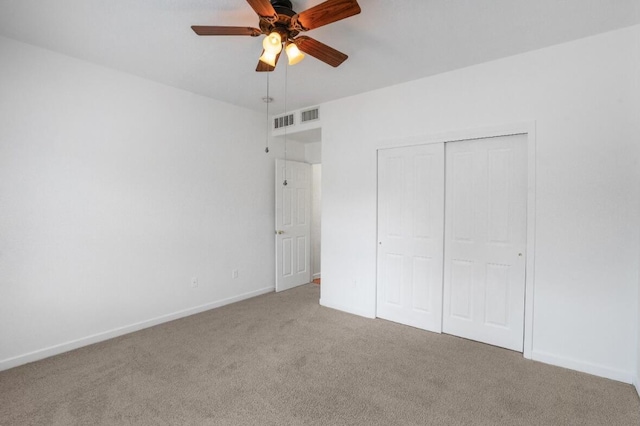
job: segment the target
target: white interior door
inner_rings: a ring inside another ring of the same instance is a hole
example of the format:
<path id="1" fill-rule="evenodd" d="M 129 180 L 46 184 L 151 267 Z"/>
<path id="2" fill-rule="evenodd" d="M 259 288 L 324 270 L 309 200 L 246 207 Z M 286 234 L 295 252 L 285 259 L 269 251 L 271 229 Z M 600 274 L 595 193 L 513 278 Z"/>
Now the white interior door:
<path id="1" fill-rule="evenodd" d="M 446 185 L 443 332 L 518 351 L 523 351 L 525 291 L 527 173 L 527 144 L 525 135 L 510 136 L 446 143 Z"/>
<path id="2" fill-rule="evenodd" d="M 275 202 L 276 208 L 276 291 L 282 291 L 311 282 L 310 237 L 311 207 L 311 165 L 304 163 L 276 159 L 276 175 L 275 188 L 276 198 Z"/>
<path id="3" fill-rule="evenodd" d="M 378 259 L 377 282 L 377 317 L 436 332 L 441 332 L 442 304 L 443 229 L 444 183 L 444 143 L 380 150 L 378 156 Z"/>

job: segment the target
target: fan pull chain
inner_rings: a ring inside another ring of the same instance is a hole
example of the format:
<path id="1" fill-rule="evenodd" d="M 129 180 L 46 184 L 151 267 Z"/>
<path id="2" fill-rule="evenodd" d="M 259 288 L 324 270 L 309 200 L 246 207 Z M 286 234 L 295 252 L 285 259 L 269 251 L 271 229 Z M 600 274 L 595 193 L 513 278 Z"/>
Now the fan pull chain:
<path id="1" fill-rule="evenodd" d="M 287 178 L 287 132 L 288 124 L 289 123 L 285 122 L 284 131 L 284 158 L 285 162 L 284 171 L 284 180 L 283 185 L 286 186 L 288 185 Z M 287 93 L 288 71 L 288 67 L 289 66 L 285 65 L 285 70 L 284 99 L 284 103 L 285 117 L 288 117 L 287 102 Z"/>
<path id="2" fill-rule="evenodd" d="M 270 96 L 269 72 L 266 73 L 267 77 L 267 82 L 266 105 L 266 132 L 265 153 L 269 154 L 269 141 L 270 123 L 269 106 L 271 101 Z"/>

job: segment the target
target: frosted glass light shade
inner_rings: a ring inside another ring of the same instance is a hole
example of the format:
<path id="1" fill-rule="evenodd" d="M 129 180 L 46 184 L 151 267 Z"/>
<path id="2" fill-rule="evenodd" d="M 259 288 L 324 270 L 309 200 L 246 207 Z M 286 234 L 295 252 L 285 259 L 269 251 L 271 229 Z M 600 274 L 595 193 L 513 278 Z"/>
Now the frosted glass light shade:
<path id="1" fill-rule="evenodd" d="M 276 64 L 277 53 L 272 53 L 265 50 L 264 54 L 258 59 L 261 61 L 275 68 Z"/>
<path id="2" fill-rule="evenodd" d="M 294 43 L 290 43 L 286 46 L 285 50 L 289 60 L 289 65 L 294 65 L 298 63 L 303 60 L 305 56 L 298 48 Z"/>
<path id="3" fill-rule="evenodd" d="M 263 47 L 265 51 L 270 53 L 277 54 L 281 52 L 282 48 L 282 40 L 280 34 L 276 32 L 271 32 L 263 41 Z"/>

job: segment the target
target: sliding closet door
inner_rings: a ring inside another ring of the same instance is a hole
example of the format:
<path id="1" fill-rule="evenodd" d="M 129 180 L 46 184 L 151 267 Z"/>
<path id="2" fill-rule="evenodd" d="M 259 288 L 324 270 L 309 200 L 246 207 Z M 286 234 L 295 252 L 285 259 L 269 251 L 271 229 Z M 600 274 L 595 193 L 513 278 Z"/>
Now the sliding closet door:
<path id="1" fill-rule="evenodd" d="M 523 351 L 524 316 L 527 179 L 526 135 L 517 135 L 449 143 L 446 144 L 446 189 L 443 332 L 519 351 Z"/>
<path id="2" fill-rule="evenodd" d="M 444 143 L 426 145 L 380 150 L 378 154 L 378 259 L 377 282 L 377 317 L 436 332 L 442 332 L 442 295 L 444 176 Z"/>

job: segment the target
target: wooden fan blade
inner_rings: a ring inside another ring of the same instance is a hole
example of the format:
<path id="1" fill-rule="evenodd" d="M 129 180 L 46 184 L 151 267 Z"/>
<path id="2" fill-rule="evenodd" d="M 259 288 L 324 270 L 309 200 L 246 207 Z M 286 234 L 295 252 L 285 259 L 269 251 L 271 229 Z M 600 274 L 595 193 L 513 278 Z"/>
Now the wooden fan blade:
<path id="1" fill-rule="evenodd" d="M 356 0 L 329 0 L 296 15 L 292 19 L 291 27 L 301 31 L 306 31 L 320 27 L 349 17 L 360 13 L 361 9 Z"/>
<path id="2" fill-rule="evenodd" d="M 274 23 L 277 18 L 277 14 L 270 1 L 268 0 L 246 0 L 252 8 L 260 17 L 269 18 L 273 18 Z"/>
<path id="3" fill-rule="evenodd" d="M 250 36 L 255 37 L 259 36 L 262 32 L 258 28 L 244 27 L 216 26 L 192 26 L 193 31 L 198 35 L 203 36 Z"/>
<path id="4" fill-rule="evenodd" d="M 264 62 L 259 60 L 258 63 L 256 70 L 258 72 L 271 72 L 275 70 L 275 68 Z M 280 52 L 276 57 L 275 63 L 277 64 L 282 52 Z M 264 54 L 264 49 L 262 53 Z"/>
<path id="5" fill-rule="evenodd" d="M 347 55 L 308 36 L 300 36 L 294 40 L 295 43 L 300 50 L 334 67 L 337 67 L 343 63 L 348 57 Z"/>

